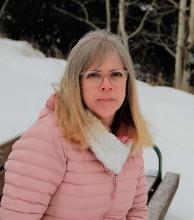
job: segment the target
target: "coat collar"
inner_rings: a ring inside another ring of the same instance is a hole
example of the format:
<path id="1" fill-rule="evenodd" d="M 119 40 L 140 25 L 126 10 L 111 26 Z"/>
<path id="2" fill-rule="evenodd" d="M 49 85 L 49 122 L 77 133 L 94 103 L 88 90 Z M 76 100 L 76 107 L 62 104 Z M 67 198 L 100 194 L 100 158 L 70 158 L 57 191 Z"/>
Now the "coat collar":
<path id="1" fill-rule="evenodd" d="M 104 166 L 110 170 L 115 174 L 119 174 L 121 171 L 124 164 L 128 157 L 130 152 L 131 152 L 133 141 L 133 139 L 128 139 L 128 140 L 125 144 L 121 141 L 115 135 L 108 131 L 102 123 L 96 117 L 91 115 L 91 113 L 89 113 L 91 120 L 91 124 L 90 128 L 87 133 L 87 139 L 89 147 L 93 152 L 96 156 L 97 159 L 102 162 Z"/>

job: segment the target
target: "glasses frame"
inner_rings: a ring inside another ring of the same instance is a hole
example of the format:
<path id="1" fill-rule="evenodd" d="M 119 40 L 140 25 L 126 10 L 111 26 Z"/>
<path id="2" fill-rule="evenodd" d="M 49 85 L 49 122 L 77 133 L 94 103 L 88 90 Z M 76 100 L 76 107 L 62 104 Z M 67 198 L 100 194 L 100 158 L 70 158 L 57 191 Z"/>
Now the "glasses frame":
<path id="1" fill-rule="evenodd" d="M 104 78 L 106 78 L 107 77 L 110 83 L 111 81 L 111 84 L 116 85 L 118 84 L 114 82 L 110 79 L 109 75 L 106 74 L 105 76 L 102 76 L 102 80 L 98 83 L 100 84 L 96 86 L 98 86 L 101 85 L 104 80 Z M 83 76 L 85 76 L 87 72 L 90 72 L 88 71 L 84 72 L 82 72 L 79 74 L 80 76 L 81 77 L 86 80 L 88 79 L 85 77 Z M 130 73 L 126 70 L 123 70 L 122 71 L 124 71 L 124 72 L 126 76 L 126 80 L 128 78 L 129 74 Z M 113 72 L 119 71 L 118 72 L 121 70 L 116 70 L 114 71 L 110 71 L 109 74 L 111 74 Z M 92 71 L 91 69 L 91 73 L 94 72 L 96 71 Z"/>

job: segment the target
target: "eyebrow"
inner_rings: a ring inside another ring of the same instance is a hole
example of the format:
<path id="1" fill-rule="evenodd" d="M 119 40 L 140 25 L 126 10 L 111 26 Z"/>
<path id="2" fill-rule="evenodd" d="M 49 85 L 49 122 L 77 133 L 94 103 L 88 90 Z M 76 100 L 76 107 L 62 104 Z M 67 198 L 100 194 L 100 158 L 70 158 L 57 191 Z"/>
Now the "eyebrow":
<path id="1" fill-rule="evenodd" d="M 87 70 L 90 71 L 102 72 L 104 72 L 97 69 L 93 69 L 91 70 Z M 116 68 L 118 69 L 112 69 L 108 71 L 110 72 L 118 70 L 122 70 L 120 69 Z"/>

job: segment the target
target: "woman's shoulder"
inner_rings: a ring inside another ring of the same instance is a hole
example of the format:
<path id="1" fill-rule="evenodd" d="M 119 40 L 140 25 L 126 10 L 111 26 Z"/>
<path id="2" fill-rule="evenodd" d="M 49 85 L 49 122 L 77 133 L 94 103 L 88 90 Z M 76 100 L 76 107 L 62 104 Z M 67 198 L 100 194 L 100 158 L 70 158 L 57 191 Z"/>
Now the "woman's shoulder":
<path id="1" fill-rule="evenodd" d="M 129 154 L 127 161 L 127 166 L 136 168 L 138 167 L 142 167 L 144 166 L 144 162 L 143 149 L 137 149 L 137 150 Z"/>
<path id="2" fill-rule="evenodd" d="M 21 137 L 22 138 L 34 138 L 46 141 L 50 141 L 57 136 L 59 137 L 60 135 L 59 130 L 56 119 L 55 118 L 54 114 L 51 113 L 46 116 L 42 118 L 38 118 L 23 134 Z"/>
<path id="3" fill-rule="evenodd" d="M 34 153 L 43 154 L 54 157 L 54 154 L 56 158 L 60 155 L 64 155 L 65 150 L 64 148 L 65 146 L 62 141 L 62 137 L 60 133 L 59 128 L 57 125 L 56 120 L 54 114 L 50 114 L 42 118 L 40 118 L 33 123 L 21 136 L 20 139 L 15 142 L 12 148 L 12 151 L 17 150 L 17 152 L 22 151 L 26 151 Z"/>

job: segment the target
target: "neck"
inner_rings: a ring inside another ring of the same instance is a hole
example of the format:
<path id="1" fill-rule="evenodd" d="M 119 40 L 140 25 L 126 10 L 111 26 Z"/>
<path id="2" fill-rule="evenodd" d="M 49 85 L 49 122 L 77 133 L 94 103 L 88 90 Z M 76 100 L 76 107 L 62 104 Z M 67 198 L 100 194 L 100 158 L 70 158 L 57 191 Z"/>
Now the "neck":
<path id="1" fill-rule="evenodd" d="M 102 123 L 106 126 L 104 127 L 108 127 L 110 129 L 112 125 L 114 117 L 113 116 L 109 116 L 111 117 L 101 118 Z"/>

